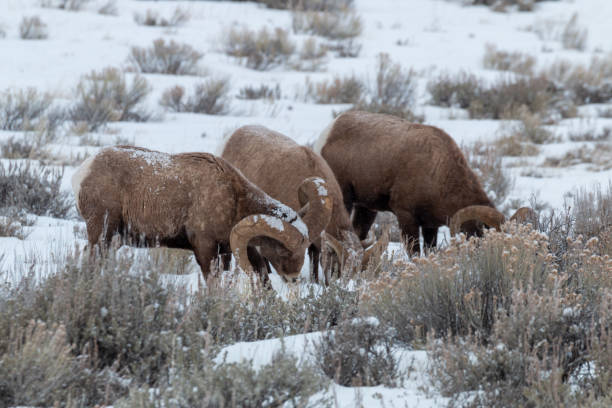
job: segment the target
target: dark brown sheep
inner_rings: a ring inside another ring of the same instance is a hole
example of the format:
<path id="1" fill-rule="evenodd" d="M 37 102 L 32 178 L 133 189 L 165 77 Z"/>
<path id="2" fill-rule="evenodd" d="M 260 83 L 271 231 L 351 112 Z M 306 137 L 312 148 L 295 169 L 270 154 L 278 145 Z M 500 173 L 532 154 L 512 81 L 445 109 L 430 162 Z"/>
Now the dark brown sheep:
<path id="1" fill-rule="evenodd" d="M 363 254 L 362 244 L 353 230 L 348 213 L 344 207 L 340 188 L 331 169 L 323 159 L 309 148 L 298 144 L 288 137 L 282 134 L 261 126 L 244 126 L 235 131 L 225 142 L 219 152 L 222 157 L 234 165 L 250 180 L 272 197 L 298 211 L 304 204 L 304 198 L 299 197 L 297 188 L 306 178 L 315 177 L 325 180 L 326 186 L 320 186 L 321 193 L 331 198 L 332 208 L 330 217 L 321 217 L 319 211 L 313 213 L 311 218 L 302 217 L 309 229 L 310 234 L 309 238 L 312 244 L 309 248 L 312 276 L 316 282 L 318 278 L 318 265 L 321 252 L 321 231 L 325 230 L 331 246 L 344 265 L 361 266 Z"/>
<path id="2" fill-rule="evenodd" d="M 230 245 L 242 269 L 248 270 L 261 261 L 257 252 L 248 250 L 248 244 L 256 245 L 275 262 L 274 266 L 283 277 L 297 278 L 303 264 L 304 253 L 309 244 L 307 228 L 295 211 L 264 193 L 225 160 L 206 153 L 167 154 L 131 146 L 118 146 L 105 149 L 82 164 L 73 177 L 72 182 L 79 211 L 86 221 L 89 244 L 92 248 L 101 238 L 107 242 L 117 232 L 149 245 L 159 245 L 193 250 L 204 275 L 208 274 L 211 262 L 217 255 L 219 246 Z M 308 180 L 298 187 L 308 195 L 308 201 L 321 202 L 321 197 L 311 195 L 317 188 Z M 310 216 L 310 210 L 304 210 L 305 217 Z"/>
<path id="3" fill-rule="evenodd" d="M 342 190 L 345 206 L 349 212 L 354 209 L 353 224 L 355 231 L 361 239 L 365 239 L 378 211 L 391 211 L 397 216 L 402 233 L 412 249 L 418 248 L 419 228 L 421 226 L 425 244 L 431 246 L 436 244 L 437 230 L 440 225 L 450 225 L 453 234 L 460 229 L 470 235 L 479 234 L 479 223 L 498 228 L 505 218 L 492 204 L 458 146 L 448 134 L 435 127 L 412 123 L 393 116 L 356 111 L 351 111 L 342 114 L 331 123 L 316 143 L 315 150 L 322 155 L 333 171 Z"/>

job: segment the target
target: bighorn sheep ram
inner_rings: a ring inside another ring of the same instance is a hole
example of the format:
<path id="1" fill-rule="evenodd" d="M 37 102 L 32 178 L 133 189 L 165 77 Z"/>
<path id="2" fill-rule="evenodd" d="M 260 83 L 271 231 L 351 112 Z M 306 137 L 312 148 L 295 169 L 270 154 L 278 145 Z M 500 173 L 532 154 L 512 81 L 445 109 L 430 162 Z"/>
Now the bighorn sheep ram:
<path id="1" fill-rule="evenodd" d="M 309 244 L 307 227 L 295 211 L 264 193 L 224 159 L 205 153 L 167 154 L 137 147 L 119 146 L 105 149 L 83 163 L 73 176 L 72 182 L 79 212 L 86 221 L 89 244 L 92 248 L 101 238 L 107 241 L 117 232 L 148 244 L 193 250 L 205 277 L 209 272 L 211 262 L 217 255 L 219 246 L 229 245 L 243 270 L 248 270 L 261 262 L 260 255 L 249 247 L 256 244 L 284 278 L 297 278 L 303 264 L 304 254 Z M 312 216 L 311 211 L 319 208 L 326 198 L 318 195 L 317 180 L 306 180 L 299 187 L 300 193 L 306 197 L 310 208 L 303 211 L 305 220 Z"/>
<path id="2" fill-rule="evenodd" d="M 308 226 L 311 245 L 308 250 L 311 262 L 311 272 L 314 280 L 318 282 L 318 265 L 321 252 L 321 231 L 325 229 L 327 240 L 338 258 L 344 264 L 360 266 L 364 255 L 362 244 L 351 226 L 350 217 L 343 204 L 341 191 L 332 171 L 324 160 L 307 147 L 299 145 L 285 135 L 261 126 L 243 126 L 235 131 L 218 150 L 219 155 L 235 166 L 251 181 L 272 197 L 297 210 L 305 204 L 306 197 L 300 196 L 297 187 L 305 178 L 316 177 L 326 181 L 326 186 L 319 186 L 319 194 L 331 197 L 331 214 L 315 213 L 312 220 L 304 219 Z"/>
<path id="3" fill-rule="evenodd" d="M 420 225 L 426 246 L 436 245 L 437 230 L 439 226 L 449 224 L 453 235 L 460 230 L 472 235 L 479 233 L 478 223 L 497 228 L 504 222 L 504 217 L 492 204 L 458 146 L 448 134 L 435 127 L 412 123 L 393 116 L 356 111 L 350 111 L 339 116 L 324 130 L 314 148 L 327 162 L 333 171 L 342 190 L 345 206 L 349 212 L 354 209 L 352 221 L 355 231 L 362 240 L 366 237 L 378 211 L 391 211 L 397 216 L 402 234 L 413 250 L 417 247 Z"/>

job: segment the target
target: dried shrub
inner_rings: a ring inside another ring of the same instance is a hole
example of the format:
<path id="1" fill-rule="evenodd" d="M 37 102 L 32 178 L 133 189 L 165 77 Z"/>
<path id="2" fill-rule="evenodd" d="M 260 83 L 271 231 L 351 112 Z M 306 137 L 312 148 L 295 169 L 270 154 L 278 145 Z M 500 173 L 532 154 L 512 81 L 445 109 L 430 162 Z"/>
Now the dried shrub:
<path id="1" fill-rule="evenodd" d="M 0 129 L 4 130 L 17 131 L 46 130 L 50 132 L 54 131 L 60 124 L 63 120 L 62 113 L 57 109 L 53 109 L 53 97 L 47 93 L 39 93 L 35 88 L 27 88 L 29 89 L 14 91 L 6 90 L 0 94 Z"/>
<path id="2" fill-rule="evenodd" d="M 382 384 L 389 387 L 398 386 L 400 374 L 398 369 L 397 362 L 392 353 L 392 336 L 374 319 L 354 319 L 356 320 L 343 322 L 332 331 L 324 333 L 320 341 L 314 345 L 315 355 L 320 367 L 330 379 L 343 386 L 374 386 Z"/>
<path id="3" fill-rule="evenodd" d="M 520 78 L 513 80 L 503 77 L 488 86 L 471 74 L 459 73 L 455 78 L 446 75 L 442 75 L 428 84 L 428 89 L 432 96 L 432 103 L 441 106 L 454 106 L 469 110 L 470 118 L 479 118 L 502 119 L 519 118 L 521 113 L 527 108 L 530 113 L 548 114 L 553 102 L 554 90 L 545 76 Z"/>
<path id="4" fill-rule="evenodd" d="M 582 51 L 586 48 L 586 44 L 588 36 L 588 30 L 581 28 L 578 24 L 578 16 L 575 12 L 565 26 L 562 32 L 561 37 L 561 41 L 563 48 L 568 49 L 573 49 L 577 50 Z"/>
<path id="5" fill-rule="evenodd" d="M 338 58 L 357 58 L 361 52 L 362 46 L 358 43 L 352 39 L 348 39 L 350 40 L 327 42 L 326 46 L 328 50 L 334 52 Z"/>
<path id="6" fill-rule="evenodd" d="M 522 138 L 521 133 L 514 131 L 511 126 L 509 133 L 503 134 L 494 141 L 498 153 L 502 156 L 518 157 L 527 156 L 534 156 L 538 155 L 540 151 L 539 147 L 532 143 L 526 141 Z"/>
<path id="7" fill-rule="evenodd" d="M 98 14 L 112 16 L 116 16 L 119 14 L 118 9 L 116 4 L 116 0 L 107 0 L 98 10 Z"/>
<path id="8" fill-rule="evenodd" d="M 591 61 L 589 65 L 575 64 L 566 60 L 557 61 L 548 68 L 543 71 L 542 75 L 550 78 L 563 93 L 563 98 L 569 100 L 578 105 L 590 103 L 605 103 L 612 100 L 612 56 L 609 55 L 604 57 L 594 57 Z"/>
<path id="9" fill-rule="evenodd" d="M 42 0 L 40 4 L 44 7 L 56 8 L 71 11 L 78 11 L 82 10 L 85 5 L 92 0 Z"/>
<path id="10" fill-rule="evenodd" d="M 235 363 L 221 363 L 216 365 L 211 361 L 206 361 L 202 364 L 191 368 L 183 364 L 180 358 L 178 364 L 169 368 L 166 376 L 155 389 L 132 388 L 129 398 L 116 404 L 119 408 L 136 406 L 148 408 L 174 406 L 187 406 L 201 406 L 204 400 L 207 407 L 234 407 L 255 408 L 271 406 L 305 406 L 316 401 L 318 407 L 327 402 L 319 398 L 312 398 L 315 393 L 323 391 L 327 388 L 327 383 L 318 370 L 310 364 L 282 352 L 276 352 L 268 364 L 263 365 L 258 370 L 254 369 L 250 361 Z"/>
<path id="11" fill-rule="evenodd" d="M 266 99 L 273 100 L 281 98 L 281 91 L 279 83 L 274 87 L 269 86 L 265 84 L 261 84 L 258 88 L 252 85 L 248 85 L 240 89 L 237 99 L 249 100 Z"/>
<path id="12" fill-rule="evenodd" d="M 513 185 L 513 181 L 511 177 L 504 169 L 502 161 L 502 156 L 496 146 L 491 144 L 477 143 L 462 149 L 471 169 L 475 172 L 483 188 L 496 207 L 500 207 L 506 199 Z"/>
<path id="13" fill-rule="evenodd" d="M 190 18 L 188 11 L 177 6 L 171 16 L 167 17 L 160 15 L 157 11 L 149 9 L 144 14 L 137 11 L 134 15 L 134 20 L 137 24 L 147 26 L 174 27 L 180 26 L 186 23 Z"/>
<path id="14" fill-rule="evenodd" d="M 422 121 L 422 118 L 415 115 L 412 111 L 415 103 L 416 93 L 416 72 L 412 70 L 405 70 L 399 63 L 393 63 L 389 55 L 381 52 L 378 57 L 377 69 L 374 84 L 355 106 L 356 109 L 377 113 L 390 114 L 410 120 L 415 121 Z"/>
<path id="15" fill-rule="evenodd" d="M 321 12 L 315 11 L 292 11 L 292 28 L 295 33 L 307 34 L 320 36 L 332 40 L 339 41 L 352 39 L 360 35 L 363 29 L 363 25 L 361 19 L 354 11 L 348 9 L 334 12 L 326 11 Z"/>
<path id="16" fill-rule="evenodd" d="M 141 105 L 150 91 L 149 84 L 143 76 L 135 75 L 129 86 L 123 72 L 116 68 L 109 67 L 99 71 L 94 71 L 82 77 L 76 89 L 77 102 L 70 110 L 69 115 L 71 120 L 76 124 L 85 124 L 90 131 L 94 131 L 104 126 L 109 122 L 120 121 L 135 121 L 139 122 L 146 121 L 150 118 L 150 114 Z"/>
<path id="17" fill-rule="evenodd" d="M 498 50 L 497 47 L 491 44 L 487 44 L 485 50 L 485 54 L 483 58 L 483 64 L 484 68 L 507 71 L 510 71 L 525 75 L 531 75 L 536 61 L 535 57 L 519 52 L 510 52 Z"/>
<path id="18" fill-rule="evenodd" d="M 405 265 L 405 269 L 394 277 L 384 274 L 372 283 L 364 301 L 364 307 L 370 311 L 369 305 L 379 301 L 388 302 L 388 306 L 379 306 L 373 310 L 385 308 L 393 313 L 375 316 L 386 321 L 410 322 L 417 332 L 423 335 L 431 330 L 438 336 L 444 336 L 448 333 L 455 335 L 466 335 L 474 331 L 487 335 L 491 332 L 497 310 L 510 308 L 512 287 L 517 285 L 541 287 L 554 268 L 552 255 L 547 253 L 547 243 L 539 232 L 520 226 L 506 224 L 504 232 L 487 231 L 482 239 L 473 238 L 466 242 L 451 244 L 447 250 L 420 258 L 413 258 L 414 263 Z"/>
<path id="19" fill-rule="evenodd" d="M 536 3 L 550 0 L 466 0 L 463 4 L 476 5 L 485 5 L 491 7 L 492 10 L 498 12 L 503 12 L 507 11 L 508 7 L 516 7 L 520 11 L 533 11 Z"/>
<path id="20" fill-rule="evenodd" d="M 484 86 L 482 82 L 473 74 L 469 74 L 463 71 L 458 73 L 455 77 L 451 77 L 450 74 L 441 74 L 435 79 L 428 82 L 427 88 L 431 96 L 431 103 L 438 106 L 451 107 L 456 107 L 466 109 L 469 107 L 472 101 L 477 99 L 480 91 Z"/>
<path id="21" fill-rule="evenodd" d="M 602 142 L 612 140 L 612 128 L 608 127 L 601 129 L 600 133 L 593 129 L 573 130 L 568 133 L 568 140 L 575 142 Z"/>
<path id="22" fill-rule="evenodd" d="M 143 47 L 132 47 L 130 52 L 129 61 L 136 70 L 143 73 L 154 73 L 178 75 L 194 75 L 198 74 L 198 62 L 204 56 L 199 51 L 194 50 L 192 46 L 187 44 L 180 44 L 172 40 L 167 45 L 164 39 L 161 38 L 154 41 L 152 46 L 147 48 Z"/>
<path id="23" fill-rule="evenodd" d="M 339 76 L 335 76 L 330 81 L 326 80 L 316 83 L 312 83 L 307 78 L 305 98 L 320 104 L 358 103 L 362 99 L 362 95 L 365 91 L 366 87 L 362 80 L 353 75 L 343 77 Z"/>
<path id="24" fill-rule="evenodd" d="M 56 171 L 42 167 L 31 167 L 28 161 L 25 165 L 9 164 L 7 169 L 4 165 L 0 165 L 0 208 L 7 207 L 15 207 L 36 215 L 46 215 L 65 219 L 74 204 L 68 193 L 61 191 L 62 172 Z"/>
<path id="25" fill-rule="evenodd" d="M 308 38 L 303 44 L 297 57 L 297 61 L 292 64 L 293 68 L 299 71 L 306 71 L 311 72 L 323 70 L 326 62 L 325 58 L 327 54 L 327 48 L 324 44 L 319 43 L 313 38 Z"/>
<path id="26" fill-rule="evenodd" d="M 586 168 L 591 171 L 604 171 L 612 168 L 612 162 L 609 160 L 612 155 L 612 146 L 608 143 L 598 143 L 592 146 L 585 144 L 579 147 L 568 151 L 563 156 L 547 157 L 542 164 L 542 166 L 549 167 L 569 167 L 584 164 L 590 165 Z"/>
<path id="27" fill-rule="evenodd" d="M 18 210 L 14 207 L 10 207 L 6 208 L 0 208 L 0 237 L 15 237 L 23 241 L 28 236 L 30 231 L 24 230 L 24 227 L 28 227 L 33 226 L 34 220 L 28 217 L 26 213 Z"/>
<path id="28" fill-rule="evenodd" d="M 228 79 L 208 79 L 207 81 L 196 85 L 192 94 L 187 96 L 184 88 L 178 85 L 168 89 L 164 92 L 160 100 L 160 105 L 174 112 L 186 112 L 201 113 L 215 115 L 221 115 L 226 114 L 229 110 L 229 97 L 228 97 L 230 85 Z"/>
<path id="29" fill-rule="evenodd" d="M 239 29 L 233 28 L 224 35 L 224 50 L 227 55 L 233 56 L 242 59 L 247 67 L 258 70 L 267 70 L 280 65 L 286 64 L 295 50 L 295 45 L 289 38 L 288 32 L 277 27 L 272 33 L 265 27 L 257 32 L 245 28 Z"/>
<path id="30" fill-rule="evenodd" d="M 47 25 L 37 16 L 30 17 L 24 17 L 21 22 L 19 28 L 20 38 L 28 40 L 35 40 L 44 39 L 48 38 L 48 34 Z"/>
<path id="31" fill-rule="evenodd" d="M 88 391 L 83 389 L 87 382 L 88 378 L 92 376 L 86 361 L 81 361 L 71 353 L 71 347 L 67 340 L 65 326 L 57 324 L 49 326 L 42 322 L 31 321 L 26 328 L 15 327 L 8 340 L 8 348 L 5 354 L 0 356 L 0 403 L 4 406 L 50 406 L 72 400 L 81 400 Z"/>

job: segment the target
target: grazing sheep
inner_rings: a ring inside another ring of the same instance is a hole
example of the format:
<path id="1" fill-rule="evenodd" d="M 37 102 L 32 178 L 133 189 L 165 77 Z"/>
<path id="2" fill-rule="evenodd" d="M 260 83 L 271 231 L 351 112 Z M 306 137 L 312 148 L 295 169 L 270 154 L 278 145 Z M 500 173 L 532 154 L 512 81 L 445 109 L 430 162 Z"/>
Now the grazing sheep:
<path id="1" fill-rule="evenodd" d="M 505 217 L 495 209 L 459 148 L 450 136 L 438 128 L 409 122 L 393 116 L 357 111 L 350 111 L 338 116 L 322 134 L 314 148 L 328 163 L 335 175 L 342 190 L 345 207 L 349 212 L 354 209 L 353 224 L 355 231 L 361 239 L 365 239 L 378 211 L 391 211 L 397 216 L 402 234 L 412 249 L 417 249 L 420 226 L 426 246 L 435 246 L 438 226 L 449 224 L 453 235 L 460 229 L 470 235 L 479 234 L 481 223 L 498 229 Z"/>
<path id="2" fill-rule="evenodd" d="M 262 261 L 258 253 L 247 247 L 256 244 L 285 278 L 297 278 L 303 264 L 304 253 L 309 244 L 308 229 L 294 210 L 268 196 L 225 160 L 206 153 L 185 153 L 172 155 L 132 146 L 118 146 L 105 149 L 82 164 L 71 179 L 79 212 L 86 221 L 89 243 L 92 248 L 102 238 L 107 243 L 116 232 L 146 244 L 193 250 L 205 277 L 209 273 L 211 261 L 216 257 L 220 246 L 230 246 L 243 270 L 260 267 Z M 299 187 L 313 209 L 324 197 L 313 195 L 318 189 L 312 180 L 307 180 Z M 312 217 L 310 209 L 303 209 L 305 218 Z"/>
<path id="3" fill-rule="evenodd" d="M 344 207 L 340 188 L 331 169 L 322 158 L 307 147 L 299 145 L 291 139 L 282 134 L 261 126 L 243 126 L 234 132 L 220 149 L 219 154 L 238 169 L 250 180 L 272 197 L 296 210 L 304 206 L 304 199 L 297 194 L 297 188 L 303 180 L 309 177 L 317 177 L 326 181 L 326 187 L 320 186 L 321 193 L 331 198 L 332 212 L 326 217 L 321 217 L 319 212 L 313 212 L 311 218 L 303 217 L 303 221 L 307 224 L 310 233 L 309 238 L 312 243 L 308 250 L 311 262 L 311 272 L 314 280 L 318 282 L 318 266 L 322 242 L 320 235 L 322 229 L 326 231 L 327 240 L 338 258 L 347 264 L 360 267 L 364 253 L 362 245 L 351 225 L 349 214 Z M 343 269 L 341 264 L 338 270 Z"/>

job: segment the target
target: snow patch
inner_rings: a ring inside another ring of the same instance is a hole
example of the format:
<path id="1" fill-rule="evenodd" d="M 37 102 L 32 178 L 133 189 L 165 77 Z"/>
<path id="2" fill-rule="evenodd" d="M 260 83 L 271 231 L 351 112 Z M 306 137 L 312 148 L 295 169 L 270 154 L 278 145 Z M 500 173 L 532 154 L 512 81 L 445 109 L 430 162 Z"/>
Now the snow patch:
<path id="1" fill-rule="evenodd" d="M 282 220 L 276 217 L 271 216 L 267 215 L 261 215 L 262 219 L 272 228 L 277 230 L 281 232 L 284 231 L 284 226 Z"/>
<path id="2" fill-rule="evenodd" d="M 321 155 L 322 148 L 324 147 L 329 137 L 329 136 L 337 118 L 336 118 L 325 128 L 317 140 L 313 148 L 313 149 L 317 154 Z"/>
<path id="3" fill-rule="evenodd" d="M 80 213 L 79 200 L 79 194 L 82 182 L 90 173 L 92 164 L 95 157 L 96 156 L 92 156 L 87 159 L 81 164 L 77 170 L 73 175 L 71 179 L 71 183 L 75 198 L 77 208 Z"/>
<path id="4" fill-rule="evenodd" d="M 173 162 L 170 154 L 161 152 L 151 151 L 145 151 L 137 149 L 127 148 L 119 148 L 115 147 L 110 149 L 122 152 L 128 152 L 130 156 L 136 159 L 144 160 L 149 166 L 162 167 L 167 167 L 172 166 Z"/>

